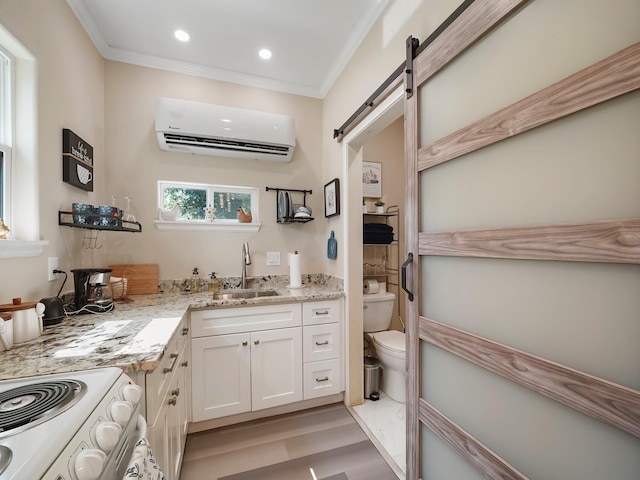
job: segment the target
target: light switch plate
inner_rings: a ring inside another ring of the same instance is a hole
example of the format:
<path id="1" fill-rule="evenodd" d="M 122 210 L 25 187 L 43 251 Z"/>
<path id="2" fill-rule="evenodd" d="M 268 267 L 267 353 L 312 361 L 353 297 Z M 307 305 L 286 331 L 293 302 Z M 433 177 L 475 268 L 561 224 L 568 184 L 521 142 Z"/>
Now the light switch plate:
<path id="1" fill-rule="evenodd" d="M 280 252 L 267 252 L 267 266 L 279 266 L 281 261 L 280 260 Z"/>

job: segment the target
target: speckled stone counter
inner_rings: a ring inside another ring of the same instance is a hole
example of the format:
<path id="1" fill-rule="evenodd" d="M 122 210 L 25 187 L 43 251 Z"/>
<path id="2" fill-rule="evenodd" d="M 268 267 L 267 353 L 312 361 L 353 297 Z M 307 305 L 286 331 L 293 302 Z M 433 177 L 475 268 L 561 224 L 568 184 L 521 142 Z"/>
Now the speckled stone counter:
<path id="1" fill-rule="evenodd" d="M 166 346 L 183 317 L 189 309 L 214 308 L 226 308 L 253 305 L 299 302 L 343 297 L 341 284 L 326 281 L 307 283 L 300 289 L 287 289 L 286 282 L 273 278 L 262 277 L 251 284 L 251 288 L 271 288 L 278 292 L 278 296 L 234 300 L 214 301 L 210 292 L 191 293 L 161 286 L 160 294 L 129 296 L 125 302 L 118 301 L 112 313 L 70 316 L 57 325 L 45 327 L 44 334 L 37 339 L 21 344 L 17 344 L 9 351 L 0 352 L 0 380 L 37 375 L 83 370 L 109 366 L 115 366 L 129 372 L 154 370 L 163 356 Z"/>

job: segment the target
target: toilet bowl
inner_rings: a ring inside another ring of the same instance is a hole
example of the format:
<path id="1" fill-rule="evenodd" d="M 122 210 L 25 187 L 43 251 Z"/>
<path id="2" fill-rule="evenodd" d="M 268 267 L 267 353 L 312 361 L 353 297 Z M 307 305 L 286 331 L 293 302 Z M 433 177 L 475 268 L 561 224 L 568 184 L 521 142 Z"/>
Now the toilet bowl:
<path id="1" fill-rule="evenodd" d="M 405 367 L 406 363 L 405 333 L 393 330 L 387 330 L 390 326 L 395 298 L 394 294 L 390 292 L 370 294 L 364 295 L 363 329 L 372 343 L 375 354 L 379 360 L 383 369 L 381 390 L 393 400 L 404 403 L 406 399 L 406 371 Z"/>

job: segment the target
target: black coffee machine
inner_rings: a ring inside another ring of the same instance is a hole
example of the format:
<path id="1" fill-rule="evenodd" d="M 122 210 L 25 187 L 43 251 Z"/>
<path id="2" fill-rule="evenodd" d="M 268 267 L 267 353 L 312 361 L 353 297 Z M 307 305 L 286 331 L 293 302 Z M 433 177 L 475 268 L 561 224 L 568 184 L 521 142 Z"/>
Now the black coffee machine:
<path id="1" fill-rule="evenodd" d="M 109 282 L 112 269 L 96 268 L 85 268 L 81 269 L 73 269 L 75 290 L 74 305 L 76 314 L 95 313 L 104 313 L 113 310 L 114 306 Z"/>

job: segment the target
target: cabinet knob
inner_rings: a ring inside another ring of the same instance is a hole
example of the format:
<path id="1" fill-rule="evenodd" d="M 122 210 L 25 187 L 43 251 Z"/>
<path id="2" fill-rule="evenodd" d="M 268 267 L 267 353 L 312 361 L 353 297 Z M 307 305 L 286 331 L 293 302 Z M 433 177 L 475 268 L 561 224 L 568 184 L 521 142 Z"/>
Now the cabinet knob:
<path id="1" fill-rule="evenodd" d="M 168 404 L 174 406 L 177 404 L 177 398 L 174 396 L 168 400 Z"/>
<path id="2" fill-rule="evenodd" d="M 257 345 L 261 342 L 259 340 L 254 340 L 254 345 Z"/>
<path id="3" fill-rule="evenodd" d="M 171 395 L 177 396 L 176 397 L 180 395 L 180 391 L 179 387 L 177 388 L 173 390 L 172 389 Z"/>
<path id="4" fill-rule="evenodd" d="M 243 341 L 242 344 L 243 346 L 247 346 L 248 344 L 248 342 L 247 341 Z"/>
<path id="5" fill-rule="evenodd" d="M 327 376 L 323 377 L 314 379 L 317 380 L 315 381 L 319 383 L 321 382 L 325 382 L 329 380 L 329 377 L 325 377 Z"/>
<path id="6" fill-rule="evenodd" d="M 328 310 L 325 310 L 321 311 L 316 311 L 315 314 L 318 315 L 328 315 L 329 313 L 329 311 Z"/>
<path id="7" fill-rule="evenodd" d="M 182 335 L 187 335 L 189 331 L 189 328 L 188 327 L 184 327 L 182 331 Z"/>
<path id="8" fill-rule="evenodd" d="M 314 343 L 318 346 L 328 345 L 329 343 L 330 342 L 326 340 L 324 341 L 317 341 Z"/>
<path id="9" fill-rule="evenodd" d="M 188 361 L 184 361 L 181 365 L 183 367 L 188 367 L 188 363 L 189 363 Z"/>

